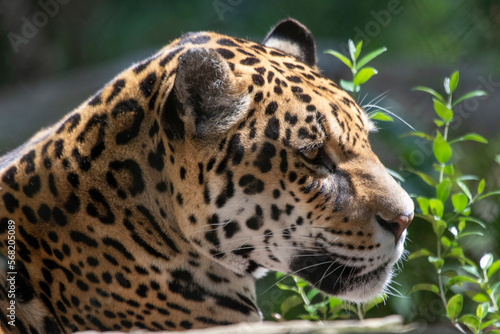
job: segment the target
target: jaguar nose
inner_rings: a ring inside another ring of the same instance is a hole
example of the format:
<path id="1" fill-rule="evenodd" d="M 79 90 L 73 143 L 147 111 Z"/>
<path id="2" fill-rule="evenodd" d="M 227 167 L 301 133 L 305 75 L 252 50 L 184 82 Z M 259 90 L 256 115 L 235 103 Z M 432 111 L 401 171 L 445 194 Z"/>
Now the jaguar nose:
<path id="1" fill-rule="evenodd" d="M 376 218 L 377 221 L 381 227 L 391 232 L 395 237 L 395 241 L 397 245 L 400 238 L 403 233 L 407 228 L 411 222 L 413 218 L 413 213 L 409 214 L 410 215 L 405 215 L 401 214 L 397 216 L 390 221 L 386 221 L 381 217 L 377 215 Z"/>

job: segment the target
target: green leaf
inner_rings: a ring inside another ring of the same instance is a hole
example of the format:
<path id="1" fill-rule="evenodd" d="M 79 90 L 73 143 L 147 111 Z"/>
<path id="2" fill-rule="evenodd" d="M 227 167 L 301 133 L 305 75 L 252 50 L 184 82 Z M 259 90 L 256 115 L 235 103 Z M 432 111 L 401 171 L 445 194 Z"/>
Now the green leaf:
<path id="1" fill-rule="evenodd" d="M 460 247 L 456 246 L 449 250 L 449 251 L 446 256 L 446 257 L 450 257 L 455 258 L 461 260 L 466 260 L 465 255 L 464 257 L 463 249 Z"/>
<path id="2" fill-rule="evenodd" d="M 369 114 L 370 119 L 380 121 L 387 121 L 391 122 L 394 120 L 393 117 L 392 117 L 386 113 L 381 111 L 375 111 L 375 112 Z"/>
<path id="3" fill-rule="evenodd" d="M 303 302 L 301 298 L 297 295 L 291 295 L 293 296 L 289 296 L 281 305 L 281 311 L 282 315 L 285 315 L 288 311 L 297 306 L 302 304 Z"/>
<path id="4" fill-rule="evenodd" d="M 487 144 L 488 142 L 488 140 L 481 136 L 481 135 L 473 133 L 470 133 L 455 139 L 449 142 L 451 144 L 458 142 L 465 141 L 474 141 Z"/>
<path id="5" fill-rule="evenodd" d="M 485 318 L 488 313 L 488 309 L 489 305 L 488 302 L 485 302 L 477 306 L 476 311 L 476 316 L 481 320 Z"/>
<path id="6" fill-rule="evenodd" d="M 454 175 L 454 166 L 452 165 L 448 165 L 444 167 L 444 170 L 443 170 L 446 175 Z"/>
<path id="7" fill-rule="evenodd" d="M 478 185 L 477 194 L 479 195 L 484 191 L 485 185 L 485 179 L 481 179 L 481 180 Z"/>
<path id="8" fill-rule="evenodd" d="M 497 282 L 491 285 L 491 293 L 492 295 L 496 295 L 497 293 L 498 288 L 499 290 L 500 285 L 500 281 Z"/>
<path id="9" fill-rule="evenodd" d="M 409 168 L 406 169 L 406 170 L 420 177 L 424 182 L 433 187 L 436 187 L 436 183 L 434 179 L 429 175 L 419 171 Z"/>
<path id="10" fill-rule="evenodd" d="M 495 327 L 495 328 L 499 328 L 499 324 L 497 319 L 492 319 L 485 321 L 484 319 L 481 323 L 480 329 L 483 330 L 485 329 L 496 322 Z M 483 331 L 483 333 L 494 334 L 500 334 L 500 329 L 491 329 L 489 327 L 487 331 Z"/>
<path id="11" fill-rule="evenodd" d="M 344 305 L 345 310 L 349 311 L 355 314 L 357 314 L 357 307 L 353 304 L 346 304 L 348 305 Z"/>
<path id="12" fill-rule="evenodd" d="M 462 269 L 470 274 L 474 275 L 480 278 L 481 276 L 479 272 L 475 266 L 474 266 L 466 265 L 468 266 L 463 266 Z"/>
<path id="13" fill-rule="evenodd" d="M 414 252 L 410 255 L 409 260 L 410 260 L 425 256 L 433 256 L 433 253 L 426 249 L 421 249 L 421 250 Z"/>
<path id="14" fill-rule="evenodd" d="M 354 43 L 350 38 L 348 41 L 348 47 L 350 56 L 353 61 L 355 58 L 356 47 Z"/>
<path id="15" fill-rule="evenodd" d="M 429 201 L 427 198 L 421 197 L 417 197 L 417 202 L 421 210 L 423 215 L 427 215 L 429 212 Z"/>
<path id="16" fill-rule="evenodd" d="M 438 269 L 442 268 L 444 264 L 444 259 L 432 256 L 429 256 L 428 259 L 429 263 L 433 264 L 433 265 Z"/>
<path id="17" fill-rule="evenodd" d="M 448 143 L 447 143 L 439 132 L 437 132 L 437 134 L 434 140 L 433 145 L 433 151 L 437 161 L 443 164 L 447 162 L 451 157 L 452 156 L 452 152 L 451 148 Z"/>
<path id="18" fill-rule="evenodd" d="M 471 208 L 469 207 L 468 207 L 462 211 L 461 214 L 464 216 L 469 216 L 471 212 Z"/>
<path id="19" fill-rule="evenodd" d="M 454 106 L 463 101 L 467 99 L 474 98 L 472 97 L 486 96 L 487 94 L 485 91 L 481 90 L 474 90 L 476 91 L 472 91 L 464 95 L 455 101 L 452 105 L 453 106 Z"/>
<path id="20" fill-rule="evenodd" d="M 462 232 L 466 225 L 466 222 L 464 220 L 460 220 L 459 224 L 458 225 L 458 231 L 461 232 Z"/>
<path id="21" fill-rule="evenodd" d="M 468 203 L 467 196 L 461 193 L 457 193 L 452 196 L 452 203 L 455 210 L 458 213 L 462 212 L 466 207 Z"/>
<path id="22" fill-rule="evenodd" d="M 438 93 L 434 90 L 428 87 L 422 86 L 415 86 L 417 87 L 413 87 L 412 90 L 420 91 L 428 93 L 432 95 L 444 103 L 446 103 L 445 100 L 442 95 Z"/>
<path id="23" fill-rule="evenodd" d="M 487 277 L 490 278 L 500 269 L 500 260 L 496 260 L 498 261 L 493 262 L 489 268 L 487 272 Z"/>
<path id="24" fill-rule="evenodd" d="M 478 303 L 484 303 L 489 301 L 488 297 L 484 294 L 480 292 L 469 291 L 465 291 L 465 294 L 469 297 L 474 301 Z"/>
<path id="25" fill-rule="evenodd" d="M 446 94 L 450 95 L 451 91 L 450 93 L 450 78 L 446 77 L 444 79 L 444 87 Z"/>
<path id="26" fill-rule="evenodd" d="M 453 118 L 453 111 L 446 106 L 443 102 L 438 99 L 433 99 L 434 105 L 434 109 L 437 114 L 444 122 L 449 123 Z"/>
<path id="27" fill-rule="evenodd" d="M 302 289 L 306 287 L 307 285 L 308 287 L 308 283 L 304 281 L 297 281 L 296 283 L 297 287 Z"/>
<path id="28" fill-rule="evenodd" d="M 369 53 L 360 59 L 358 63 L 357 61 L 357 67 L 360 68 L 361 68 L 373 59 L 375 58 L 384 52 L 388 50 L 387 49 L 386 47 L 382 47 L 380 48 L 375 50 Z"/>
<path id="29" fill-rule="evenodd" d="M 337 306 L 341 305 L 343 302 L 340 298 L 332 297 L 330 297 L 332 296 L 328 297 L 330 310 Z"/>
<path id="30" fill-rule="evenodd" d="M 496 155 L 494 159 L 496 163 L 500 164 L 500 154 Z"/>
<path id="31" fill-rule="evenodd" d="M 470 175 L 467 174 L 463 175 L 459 177 L 457 177 L 457 180 L 464 181 L 476 180 L 479 181 L 479 177 L 478 177 L 474 175 Z"/>
<path id="32" fill-rule="evenodd" d="M 354 56 L 354 60 L 355 59 L 357 60 L 360 54 L 362 49 L 363 41 L 361 40 L 357 43 L 355 52 Z M 358 68 L 360 68 L 359 65 Z"/>
<path id="33" fill-rule="evenodd" d="M 494 259 L 493 255 L 490 253 L 486 253 L 488 254 L 483 255 L 479 262 L 480 264 L 481 269 L 486 270 L 488 270 L 493 263 Z"/>
<path id="34" fill-rule="evenodd" d="M 443 271 L 441 274 L 446 277 L 450 278 L 454 277 L 458 275 L 456 271 L 452 270 L 446 270 L 448 271 Z"/>
<path id="35" fill-rule="evenodd" d="M 465 194 L 469 200 L 470 201 L 474 200 L 469 189 L 462 181 L 457 179 L 456 182 L 457 184 L 462 190 Z"/>
<path id="36" fill-rule="evenodd" d="M 327 304 L 328 306 L 329 302 L 328 299 L 326 299 L 322 301 L 311 305 L 314 308 L 312 309 L 317 309 L 324 308 Z"/>
<path id="37" fill-rule="evenodd" d="M 438 199 L 436 199 L 432 198 L 434 199 L 429 199 L 429 206 L 432 213 L 434 215 L 440 218 L 442 218 L 443 217 L 444 209 L 443 203 Z"/>
<path id="38" fill-rule="evenodd" d="M 439 119 L 434 119 L 434 123 L 435 123 L 437 127 L 441 127 L 446 124 L 445 123 L 445 122 Z"/>
<path id="39" fill-rule="evenodd" d="M 384 295 L 378 295 L 376 298 L 372 299 L 363 305 L 363 308 L 364 312 L 367 312 L 374 307 L 379 304 L 384 302 L 386 298 L 386 296 Z"/>
<path id="40" fill-rule="evenodd" d="M 451 242 L 446 236 L 442 236 L 441 239 L 441 244 L 447 248 L 450 248 L 451 244 Z"/>
<path id="41" fill-rule="evenodd" d="M 456 276 L 449 279 L 444 288 L 446 291 L 454 285 L 456 285 L 461 286 L 463 282 L 470 283 L 479 284 L 478 280 L 467 276 Z"/>
<path id="42" fill-rule="evenodd" d="M 315 321 L 317 320 L 317 316 L 314 316 L 314 317 L 308 314 L 303 314 L 305 315 L 301 315 L 298 317 L 302 320 Z M 278 319 L 281 320 L 283 319 Z"/>
<path id="43" fill-rule="evenodd" d="M 452 93 L 453 93 L 458 85 L 459 79 L 459 73 L 460 72 L 456 71 L 455 72 L 454 71 L 450 77 L 449 86 L 450 95 Z"/>
<path id="44" fill-rule="evenodd" d="M 423 132 L 413 131 L 414 132 L 409 132 L 402 135 L 401 137 L 405 137 L 414 136 L 418 137 L 423 138 L 429 141 L 433 141 L 434 139 L 434 137 Z"/>
<path id="45" fill-rule="evenodd" d="M 483 237 L 485 235 L 482 232 L 478 231 L 473 231 L 469 232 L 465 232 L 460 234 L 457 238 L 458 239 L 460 239 L 469 236 L 479 236 Z"/>
<path id="46" fill-rule="evenodd" d="M 306 295 L 308 300 L 311 301 L 320 291 L 318 289 L 314 289 L 314 288 L 310 290 Z"/>
<path id="47" fill-rule="evenodd" d="M 453 321 L 460 313 L 462 309 L 463 305 L 463 299 L 462 295 L 458 294 L 451 297 L 447 304 L 446 309 L 446 311 L 447 317 Z"/>
<path id="48" fill-rule="evenodd" d="M 355 89 L 357 93 L 358 91 L 359 93 L 360 87 L 358 86 L 354 86 L 353 82 L 352 81 L 348 81 L 341 79 L 340 80 L 340 84 L 343 89 L 350 92 L 354 92 Z"/>
<path id="49" fill-rule="evenodd" d="M 347 57 L 340 53 L 334 50 L 326 50 L 325 53 L 329 54 L 335 57 L 341 61 L 351 69 L 352 69 L 352 64 L 350 60 Z"/>
<path id="50" fill-rule="evenodd" d="M 483 195 L 478 198 L 479 200 L 495 195 L 500 195 L 500 190 L 496 190 L 496 191 L 489 192 Z"/>
<path id="51" fill-rule="evenodd" d="M 473 222 L 477 224 L 483 228 L 486 228 L 486 224 L 480 220 L 476 218 L 472 217 L 463 217 L 460 219 L 462 219 L 469 222 Z"/>
<path id="52" fill-rule="evenodd" d="M 439 237 L 443 235 L 444 231 L 445 231 L 447 226 L 446 222 L 440 219 L 436 220 L 435 220 L 433 224 L 433 230 L 436 235 L 437 236 Z"/>
<path id="53" fill-rule="evenodd" d="M 411 294 L 418 291 L 429 291 L 434 293 L 439 296 L 439 289 L 437 285 L 433 284 L 432 284 L 420 283 L 422 284 L 418 284 L 414 285 L 408 293 L 409 294 Z"/>
<path id="54" fill-rule="evenodd" d="M 360 85 L 364 83 L 369 80 L 372 76 L 378 73 L 378 72 L 375 68 L 371 67 L 368 67 L 361 69 L 355 76 L 353 80 L 355 86 L 356 85 Z"/>
<path id="55" fill-rule="evenodd" d="M 436 197 L 439 199 L 444 203 L 445 203 L 449 196 L 451 190 L 452 184 L 451 180 L 447 178 L 446 178 L 437 186 L 436 191 Z"/>
<path id="56" fill-rule="evenodd" d="M 466 325 L 471 331 L 471 332 L 476 333 L 479 325 L 479 320 L 476 316 L 472 315 L 464 315 L 458 319 L 458 321 Z"/>
<path id="57" fill-rule="evenodd" d="M 286 291 L 297 291 L 297 288 L 295 287 L 290 286 L 283 284 L 280 283 L 276 283 L 276 286 L 280 289 Z"/>
<path id="58" fill-rule="evenodd" d="M 386 171 L 389 172 L 387 173 L 397 180 L 402 181 L 400 182 L 405 182 L 405 179 L 397 172 L 391 169 L 387 168 L 386 167 Z"/>

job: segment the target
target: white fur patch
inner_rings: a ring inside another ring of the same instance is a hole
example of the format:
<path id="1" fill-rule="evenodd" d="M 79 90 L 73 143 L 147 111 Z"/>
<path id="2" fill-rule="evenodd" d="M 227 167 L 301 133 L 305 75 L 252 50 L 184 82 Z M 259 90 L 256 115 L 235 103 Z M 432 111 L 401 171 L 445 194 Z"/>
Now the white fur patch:
<path id="1" fill-rule="evenodd" d="M 290 41 L 285 39 L 281 39 L 273 37 L 266 41 L 266 46 L 277 49 L 284 52 L 297 58 L 302 58 L 302 52 L 299 46 L 296 44 Z"/>

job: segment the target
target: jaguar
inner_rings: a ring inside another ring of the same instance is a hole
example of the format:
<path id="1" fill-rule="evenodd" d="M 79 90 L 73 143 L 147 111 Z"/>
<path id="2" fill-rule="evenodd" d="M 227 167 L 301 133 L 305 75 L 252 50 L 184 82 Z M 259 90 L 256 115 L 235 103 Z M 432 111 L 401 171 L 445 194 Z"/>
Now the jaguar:
<path id="1" fill-rule="evenodd" d="M 256 298 L 255 281 L 269 270 L 300 276 L 325 293 L 361 303 L 381 293 L 389 285 L 394 266 L 402 256 L 407 228 L 413 218 L 413 202 L 372 151 L 367 135 L 375 128 L 364 110 L 339 86 L 319 73 L 315 41 L 310 31 L 294 19 L 285 19 L 272 28 L 261 44 L 212 32 L 186 33 L 149 58 L 132 65 L 59 122 L 35 134 L 28 142 L 0 158 L 0 247 L 2 256 L 0 280 L 0 315 L 3 331 L 23 333 L 67 333 L 82 330 L 180 330 L 261 320 Z"/>

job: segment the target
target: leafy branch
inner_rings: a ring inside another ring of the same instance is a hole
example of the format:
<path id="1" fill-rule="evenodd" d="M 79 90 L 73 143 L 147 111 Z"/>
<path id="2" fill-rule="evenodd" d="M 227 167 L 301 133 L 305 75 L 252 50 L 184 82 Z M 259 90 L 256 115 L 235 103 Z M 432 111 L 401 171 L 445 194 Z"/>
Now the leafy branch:
<path id="1" fill-rule="evenodd" d="M 459 103 L 468 99 L 486 95 L 482 90 L 471 91 L 454 101 L 453 96 L 459 82 L 459 71 L 454 71 L 451 76 L 444 79 L 445 97 L 429 87 L 418 86 L 413 89 L 432 95 L 434 111 L 438 117 L 434 121 L 437 128 L 434 134 L 413 131 L 406 135 L 420 137 L 432 143 L 433 153 L 436 162 L 433 166 L 438 175 L 437 177 L 419 171 L 408 169 L 427 184 L 435 189 L 435 197 L 416 196 L 419 212 L 418 216 L 431 224 L 436 241 L 435 253 L 425 249 L 418 250 L 410 256 L 410 260 L 424 257 L 435 269 L 437 283 L 421 283 L 414 286 L 409 292 L 430 291 L 438 296 L 446 310 L 446 315 L 457 329 L 465 334 L 464 325 L 473 333 L 500 333 L 500 315 L 498 305 L 500 301 L 500 282 L 493 283 L 493 277 L 500 268 L 500 260 L 495 261 L 491 253 L 484 254 L 478 264 L 464 254 L 463 246 L 464 238 L 476 235 L 483 236 L 482 232 L 470 227 L 475 224 L 485 229 L 485 224 L 471 215 L 472 205 L 488 197 L 500 194 L 499 190 L 484 193 L 486 184 L 485 180 L 472 175 L 458 176 L 452 163 L 453 147 L 464 141 L 472 141 L 487 144 L 487 140 L 479 134 L 471 133 L 449 140 L 449 127 L 455 115 L 453 108 Z M 462 314 L 464 300 L 463 293 L 477 304 L 475 314 Z M 471 183 L 477 183 L 475 190 L 471 191 Z"/>

